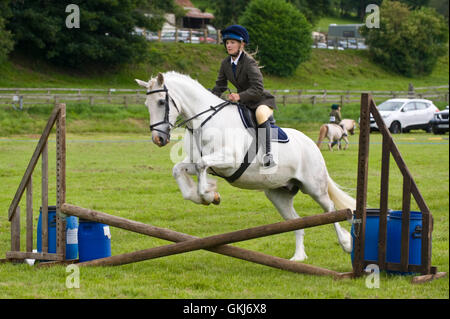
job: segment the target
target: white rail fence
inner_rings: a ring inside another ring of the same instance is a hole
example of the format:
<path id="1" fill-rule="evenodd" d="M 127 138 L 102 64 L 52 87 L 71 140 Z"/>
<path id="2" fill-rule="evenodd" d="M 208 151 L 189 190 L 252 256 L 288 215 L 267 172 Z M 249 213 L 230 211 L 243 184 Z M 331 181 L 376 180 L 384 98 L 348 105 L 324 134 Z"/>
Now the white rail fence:
<path id="1" fill-rule="evenodd" d="M 0 105 L 11 105 L 15 108 L 21 108 L 25 105 L 50 104 L 59 103 L 87 103 L 92 106 L 97 105 L 121 105 L 125 107 L 130 105 L 143 104 L 146 97 L 144 89 L 96 89 L 74 88 L 0 88 Z M 276 98 L 277 103 L 282 105 L 293 104 L 310 104 L 315 105 L 319 104 L 338 103 L 342 105 L 354 103 L 360 103 L 360 99 L 361 93 L 370 93 L 378 103 L 391 98 L 420 98 L 429 99 L 433 101 L 449 101 L 449 85 L 445 85 L 413 88 L 411 84 L 407 90 L 403 91 L 388 91 L 338 90 L 316 89 L 309 89 L 269 90 Z"/>

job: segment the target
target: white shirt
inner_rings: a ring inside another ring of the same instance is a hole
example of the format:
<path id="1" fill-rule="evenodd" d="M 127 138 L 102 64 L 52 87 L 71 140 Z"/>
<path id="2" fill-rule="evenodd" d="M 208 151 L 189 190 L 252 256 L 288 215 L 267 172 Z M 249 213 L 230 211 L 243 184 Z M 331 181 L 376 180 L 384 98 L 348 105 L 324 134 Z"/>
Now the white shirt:
<path id="1" fill-rule="evenodd" d="M 237 67 L 238 61 L 242 53 L 242 51 L 240 51 L 239 54 L 235 60 L 234 61 L 232 56 L 230 59 L 231 64 L 235 64 Z"/>

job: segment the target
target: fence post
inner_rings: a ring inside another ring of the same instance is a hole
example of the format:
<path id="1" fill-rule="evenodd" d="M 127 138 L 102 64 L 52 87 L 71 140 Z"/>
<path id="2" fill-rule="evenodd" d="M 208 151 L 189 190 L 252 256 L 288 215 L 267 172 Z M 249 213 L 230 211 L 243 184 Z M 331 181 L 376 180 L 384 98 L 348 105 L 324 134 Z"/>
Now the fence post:
<path id="1" fill-rule="evenodd" d="M 408 94 L 409 98 L 414 98 L 415 94 L 413 84 L 411 83 L 409 83 L 408 88 Z"/>

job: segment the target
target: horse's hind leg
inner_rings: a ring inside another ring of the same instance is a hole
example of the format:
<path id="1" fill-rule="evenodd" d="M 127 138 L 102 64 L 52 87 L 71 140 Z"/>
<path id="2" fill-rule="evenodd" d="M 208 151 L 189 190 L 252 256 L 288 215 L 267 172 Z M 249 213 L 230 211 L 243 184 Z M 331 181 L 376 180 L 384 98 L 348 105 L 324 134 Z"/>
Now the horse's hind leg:
<path id="1" fill-rule="evenodd" d="M 350 233 L 344 228 L 343 229 L 337 221 L 334 226 L 339 243 L 344 251 L 348 253 L 352 252 L 352 241 Z M 324 209 L 324 212 L 331 212 L 336 210 L 334 204 L 330 198 L 327 192 L 322 192 L 321 196 L 316 193 L 313 194 L 308 192 L 313 199 Z"/>
<path id="2" fill-rule="evenodd" d="M 349 145 L 349 142 L 347 136 L 344 136 L 343 139 L 346 144 L 345 145 L 344 150 L 347 150 Z"/>
<path id="3" fill-rule="evenodd" d="M 287 189 L 281 188 L 276 189 L 266 189 L 265 193 L 267 197 L 273 204 L 284 219 L 287 220 L 294 219 L 299 217 L 294 208 L 293 204 L 293 200 L 294 196 Z M 304 247 L 304 231 L 305 230 L 301 229 L 294 232 L 296 237 L 296 246 L 295 253 L 291 260 L 300 261 L 304 261 L 307 257 Z"/>

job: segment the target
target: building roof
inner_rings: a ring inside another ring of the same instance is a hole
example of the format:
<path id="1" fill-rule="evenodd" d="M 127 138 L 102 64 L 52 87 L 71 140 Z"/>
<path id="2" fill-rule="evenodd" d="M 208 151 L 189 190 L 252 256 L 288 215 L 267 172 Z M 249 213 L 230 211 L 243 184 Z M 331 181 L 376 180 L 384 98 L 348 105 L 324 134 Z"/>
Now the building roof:
<path id="1" fill-rule="evenodd" d="M 192 8 L 187 12 L 185 16 L 187 17 L 194 18 L 212 19 L 214 19 L 214 15 L 210 13 L 205 12 L 201 12 L 200 10 L 196 8 Z"/>
<path id="2" fill-rule="evenodd" d="M 194 7 L 190 0 L 175 0 L 176 4 L 184 8 L 187 12 L 184 16 L 191 18 L 210 19 L 214 19 L 214 15 L 210 13 L 205 12 L 201 12 L 201 10 L 197 8 Z"/>

